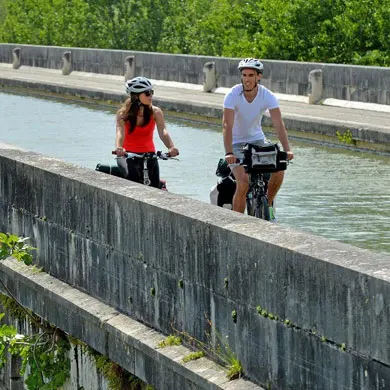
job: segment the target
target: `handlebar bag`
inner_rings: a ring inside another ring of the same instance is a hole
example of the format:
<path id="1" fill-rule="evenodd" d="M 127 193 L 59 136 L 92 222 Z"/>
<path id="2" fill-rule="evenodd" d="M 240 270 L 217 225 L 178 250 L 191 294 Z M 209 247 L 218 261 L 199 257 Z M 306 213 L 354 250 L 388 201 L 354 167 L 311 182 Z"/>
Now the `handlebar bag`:
<path id="1" fill-rule="evenodd" d="M 251 144 L 246 144 L 244 148 L 244 165 L 246 165 L 248 171 L 255 171 L 263 173 L 270 173 L 287 169 L 287 153 L 280 150 L 278 144 L 269 143 L 263 146 L 259 146 Z"/>

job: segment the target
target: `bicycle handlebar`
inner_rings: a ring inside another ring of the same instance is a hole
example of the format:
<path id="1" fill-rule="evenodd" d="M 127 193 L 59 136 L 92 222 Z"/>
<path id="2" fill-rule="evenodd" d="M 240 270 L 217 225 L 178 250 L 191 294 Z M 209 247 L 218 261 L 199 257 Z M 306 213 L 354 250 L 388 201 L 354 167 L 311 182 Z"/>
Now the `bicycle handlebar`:
<path id="1" fill-rule="evenodd" d="M 141 158 L 157 158 L 165 160 L 170 159 L 176 159 L 173 157 L 171 157 L 170 153 L 165 153 L 161 151 L 157 151 L 155 152 L 141 153 L 137 153 L 125 152 L 125 153 L 123 157 L 128 158 L 134 158 L 132 157 Z M 117 154 L 116 150 L 113 150 L 112 153 L 113 155 L 117 155 Z"/>

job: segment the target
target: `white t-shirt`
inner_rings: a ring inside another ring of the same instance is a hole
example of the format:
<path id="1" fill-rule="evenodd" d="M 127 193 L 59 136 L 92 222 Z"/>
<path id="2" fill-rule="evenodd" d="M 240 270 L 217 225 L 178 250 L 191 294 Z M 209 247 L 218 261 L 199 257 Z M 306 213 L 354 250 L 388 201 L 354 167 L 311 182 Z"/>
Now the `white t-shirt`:
<path id="1" fill-rule="evenodd" d="M 262 85 L 258 85 L 258 90 L 257 95 L 253 101 L 249 103 L 244 96 L 242 84 L 237 84 L 226 94 L 223 106 L 225 108 L 234 110 L 233 140 L 233 144 L 244 142 L 244 143 L 257 141 L 265 138 L 261 125 L 263 115 L 267 110 L 279 107 L 279 102 L 273 93 Z"/>

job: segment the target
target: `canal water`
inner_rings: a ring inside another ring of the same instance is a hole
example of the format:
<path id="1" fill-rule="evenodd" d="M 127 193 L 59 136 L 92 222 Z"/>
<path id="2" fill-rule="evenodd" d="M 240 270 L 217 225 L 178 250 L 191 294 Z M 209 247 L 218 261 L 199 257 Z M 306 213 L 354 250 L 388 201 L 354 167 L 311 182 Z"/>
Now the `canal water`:
<path id="1" fill-rule="evenodd" d="M 294 162 L 288 168 L 283 186 L 279 193 L 277 201 L 277 218 L 279 224 L 292 227 L 331 239 L 341 241 L 380 252 L 390 252 L 390 157 L 364 152 L 341 149 L 292 139 L 291 143 L 295 156 Z M 115 122 L 114 109 L 91 106 L 83 106 L 63 100 L 45 99 L 29 96 L 0 93 L 0 141 L 92 169 L 99 163 L 116 163 L 111 154 L 115 138 Z M 215 170 L 218 160 L 224 153 L 220 126 L 191 122 L 167 116 L 166 120 L 168 129 L 180 153 L 180 161 L 160 161 L 161 177 L 166 179 L 169 191 L 209 203 L 209 190 L 216 182 Z M 156 148 L 164 150 L 161 142 L 156 136 Z"/>

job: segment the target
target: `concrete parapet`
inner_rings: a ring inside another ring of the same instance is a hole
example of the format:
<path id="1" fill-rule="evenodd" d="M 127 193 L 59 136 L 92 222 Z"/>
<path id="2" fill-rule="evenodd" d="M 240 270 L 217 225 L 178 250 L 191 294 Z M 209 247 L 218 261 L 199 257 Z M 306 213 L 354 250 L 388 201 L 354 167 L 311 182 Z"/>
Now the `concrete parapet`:
<path id="1" fill-rule="evenodd" d="M 217 76 L 215 62 L 208 62 L 204 64 L 203 68 L 204 76 L 203 91 L 206 92 L 213 92 L 217 87 Z"/>
<path id="2" fill-rule="evenodd" d="M 63 61 L 62 74 L 65 75 L 69 75 L 72 71 L 72 55 L 71 51 L 67 51 L 63 53 Z"/>
<path id="3" fill-rule="evenodd" d="M 32 245 L 38 248 L 36 263 L 53 276 L 83 291 L 138 321 L 166 334 L 172 333 L 172 327 L 204 341 L 207 331 L 216 344 L 221 334 L 242 363 L 245 372 L 252 381 L 272 388 L 309 390 L 317 388 L 329 390 L 390 388 L 390 333 L 390 313 L 387 309 L 390 298 L 390 257 L 269 223 L 190 199 L 178 196 L 5 145 L 0 145 L 0 230 L 32 237 Z M 97 345 L 109 345 L 104 337 L 99 337 L 99 325 L 95 323 Z M 43 311 L 58 310 L 38 299 Z M 143 365 L 138 372 L 149 371 Z M 68 326 L 73 326 L 68 315 Z"/>
<path id="4" fill-rule="evenodd" d="M 323 87 L 322 98 L 330 98 L 390 105 L 390 68 L 302 62 L 268 60 L 262 59 L 264 66 L 264 72 L 262 82 L 266 87 L 277 93 L 307 96 L 310 88 L 309 75 L 312 70 L 321 69 L 323 74 Z M 77 71 L 118 75 L 124 75 L 123 65 L 128 57 L 137 57 L 137 63 L 124 72 L 130 72 L 125 77 L 131 76 L 131 68 L 135 75 L 142 75 L 151 79 L 189 83 L 203 85 L 205 77 L 203 69 L 205 63 L 214 63 L 218 73 L 218 87 L 230 87 L 240 82 L 237 66 L 239 59 L 223 57 L 213 57 L 130 51 L 91 49 L 75 48 L 66 48 L 72 51 L 73 70 Z M 0 62 L 6 62 L 11 63 L 10 52 L 17 46 L 23 49 L 21 65 L 45 67 L 55 69 L 62 69 L 62 55 L 64 48 L 27 45 L 0 44 Z"/>
<path id="5" fill-rule="evenodd" d="M 310 85 L 309 102 L 311 104 L 316 104 L 320 102 L 322 98 L 323 92 L 323 83 L 322 70 L 320 69 L 316 69 L 309 72 L 309 87 Z"/>
<path id="6" fill-rule="evenodd" d="M 20 59 L 21 53 L 21 48 L 17 47 L 18 48 L 14 48 L 12 52 L 13 52 L 13 59 L 12 66 L 14 69 L 18 69 L 21 65 L 21 57 Z"/>

